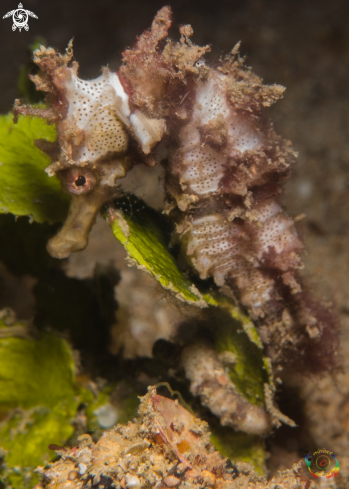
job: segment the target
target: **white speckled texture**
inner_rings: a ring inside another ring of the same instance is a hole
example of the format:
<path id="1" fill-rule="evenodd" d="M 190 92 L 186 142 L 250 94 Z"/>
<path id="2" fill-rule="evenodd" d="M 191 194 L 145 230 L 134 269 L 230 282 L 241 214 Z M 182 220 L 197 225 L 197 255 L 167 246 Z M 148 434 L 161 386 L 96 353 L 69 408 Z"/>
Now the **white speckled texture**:
<path id="1" fill-rule="evenodd" d="M 68 82 L 66 95 L 69 105 L 66 119 L 68 123 L 75 125 L 84 132 L 84 142 L 73 149 L 73 158 L 76 163 L 91 162 L 104 157 L 109 153 L 121 153 L 127 149 L 128 137 L 123 125 L 128 125 L 130 112 L 128 98 L 116 73 L 111 73 L 108 69 L 104 69 L 103 74 L 95 80 L 89 81 L 80 80 L 72 71 L 70 82 Z"/>

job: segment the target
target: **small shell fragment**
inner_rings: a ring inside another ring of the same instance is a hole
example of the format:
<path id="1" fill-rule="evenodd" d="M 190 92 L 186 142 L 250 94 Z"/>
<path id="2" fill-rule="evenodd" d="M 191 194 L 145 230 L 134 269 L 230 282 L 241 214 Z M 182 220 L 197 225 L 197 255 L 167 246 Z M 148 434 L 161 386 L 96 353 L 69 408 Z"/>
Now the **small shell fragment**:
<path id="1" fill-rule="evenodd" d="M 67 478 L 68 478 L 69 481 L 72 481 L 77 479 L 79 475 L 80 474 L 76 471 L 70 471 Z"/>
<path id="2" fill-rule="evenodd" d="M 216 480 L 215 475 L 211 472 L 207 470 L 203 470 L 201 474 L 203 481 L 205 487 L 214 487 L 215 485 Z"/>
<path id="3" fill-rule="evenodd" d="M 180 484 L 181 480 L 176 477 L 171 475 L 164 478 L 164 483 L 169 487 L 174 487 Z"/>
<path id="4" fill-rule="evenodd" d="M 86 472 L 87 468 L 86 464 L 81 463 L 77 466 L 79 467 L 79 471 L 80 475 L 84 475 Z"/>
<path id="5" fill-rule="evenodd" d="M 126 487 L 129 489 L 133 488 L 137 488 L 141 486 L 141 483 L 139 478 L 138 477 L 138 476 L 127 473 L 126 476 Z"/>
<path id="6" fill-rule="evenodd" d="M 133 445 L 126 450 L 125 455 L 130 455 L 128 454 L 134 455 L 138 455 L 143 452 L 146 448 L 148 448 L 150 444 L 148 441 L 144 440 L 143 442 Z"/>

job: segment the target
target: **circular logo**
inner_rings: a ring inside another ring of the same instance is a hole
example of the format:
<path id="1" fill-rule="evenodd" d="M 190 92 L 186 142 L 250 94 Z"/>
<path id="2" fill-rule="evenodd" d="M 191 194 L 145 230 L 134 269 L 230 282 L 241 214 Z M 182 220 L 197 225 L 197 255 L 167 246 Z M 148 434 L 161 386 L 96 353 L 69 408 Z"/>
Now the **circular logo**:
<path id="1" fill-rule="evenodd" d="M 316 478 L 320 477 L 324 477 L 328 478 L 336 477 L 339 471 L 339 465 L 338 461 L 333 452 L 325 449 L 319 449 L 315 452 L 306 454 L 305 459 L 306 464 L 312 476 Z"/>
<path id="2" fill-rule="evenodd" d="M 13 21 L 15 25 L 19 28 L 21 28 L 25 26 L 27 24 L 28 20 L 28 15 L 26 11 L 27 10 L 20 9 L 18 9 L 14 11 L 13 16 Z"/>

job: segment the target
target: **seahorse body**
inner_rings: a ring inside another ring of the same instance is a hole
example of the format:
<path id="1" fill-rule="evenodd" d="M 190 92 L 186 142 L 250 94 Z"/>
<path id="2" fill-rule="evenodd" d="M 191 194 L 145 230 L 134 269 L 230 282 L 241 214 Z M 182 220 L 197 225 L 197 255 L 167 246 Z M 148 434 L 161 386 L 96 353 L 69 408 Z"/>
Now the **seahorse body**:
<path id="1" fill-rule="evenodd" d="M 71 211 L 61 231 L 49 244 L 49 250 L 54 256 L 63 257 L 86 246 L 88 233 L 100 206 L 117 193 L 117 184 L 135 164 L 144 163 L 151 166 L 161 162 L 165 167 L 166 212 L 176 223 L 175 239 L 181 244 L 183 257 L 202 279 L 212 278 L 224 292 L 237 298 L 255 321 L 275 363 L 308 359 L 313 369 L 324 367 L 333 360 L 335 344 L 328 314 L 309 300 L 302 290 L 298 270 L 303 267 L 299 254 L 303 247 L 292 220 L 277 202 L 296 156 L 290 143 L 275 133 L 272 125 L 264 115 L 264 109 L 282 97 L 285 88 L 277 85 L 267 86 L 245 64 L 238 51 L 239 45 L 216 67 L 209 67 L 202 57 L 211 48 L 195 46 L 189 39 L 193 32 L 190 26 L 181 26 L 181 41 L 174 42 L 167 38 L 171 22 L 171 10 L 166 6 L 157 13 L 150 29 L 139 37 L 134 47 L 125 51 L 121 68 L 116 74 L 105 68 L 101 77 L 87 83 L 77 78 L 77 63 L 68 66 L 72 56 L 71 45 L 64 56 L 58 54 L 51 48 L 35 51 L 35 60 L 42 72 L 33 79 L 39 89 L 48 92 L 49 110 L 34 109 L 15 103 L 15 113 L 40 115 L 56 123 L 59 144 L 49 149 L 41 143 L 41 147 L 50 153 L 54 161 L 46 171 L 51 175 L 56 173 L 73 197 Z"/>
<path id="2" fill-rule="evenodd" d="M 179 132 L 174 151 L 170 153 L 168 168 L 167 189 L 170 200 L 174 200 L 180 210 L 177 232 L 188 256 L 203 280 L 212 276 L 218 286 L 222 286 L 227 283 L 234 288 L 254 319 L 265 315 L 275 298 L 275 279 L 272 275 L 265 273 L 266 269 L 276 271 L 286 285 L 292 285 L 292 292 L 298 292 L 300 287 L 292 273 L 302 265 L 296 252 L 302 249 L 293 222 L 283 211 L 276 201 L 275 196 L 280 190 L 280 182 L 287 174 L 295 156 L 288 143 L 275 135 L 271 125 L 264 121 L 260 111 L 245 112 L 235 105 L 228 88 L 237 81 L 235 77 L 211 69 L 206 80 L 198 83 L 193 98 L 193 109 L 188 121 Z M 274 187 L 270 189 L 270 181 Z"/>

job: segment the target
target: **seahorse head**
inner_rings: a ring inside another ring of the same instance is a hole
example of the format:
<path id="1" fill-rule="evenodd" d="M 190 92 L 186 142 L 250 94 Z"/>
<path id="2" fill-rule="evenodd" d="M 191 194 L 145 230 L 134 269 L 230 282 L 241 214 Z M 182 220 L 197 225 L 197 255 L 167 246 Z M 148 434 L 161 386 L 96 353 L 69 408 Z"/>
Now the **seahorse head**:
<path id="1" fill-rule="evenodd" d="M 46 101 L 49 109 L 35 109 L 25 106 L 15 105 L 15 113 L 38 115 L 57 125 L 57 140 L 54 144 L 46 141 L 37 141 L 37 145 L 48 154 L 53 162 L 45 169 L 49 176 L 56 175 L 61 181 L 63 189 L 72 196 L 69 215 L 62 229 L 48 244 L 48 250 L 53 257 L 63 258 L 69 256 L 71 252 L 81 250 L 86 246 L 89 232 L 101 205 L 118 192 L 118 180 L 124 177 L 131 166 L 129 146 L 130 140 L 127 129 L 130 115 L 129 100 L 117 74 L 104 67 L 102 75 L 91 81 L 83 81 L 77 77 L 78 65 L 75 61 L 69 66 L 72 56 L 72 47 L 71 42 L 65 54 L 61 55 L 51 48 L 41 47 L 34 52 L 34 60 L 40 69 L 40 73 L 32 78 L 38 89 L 47 92 Z"/>

